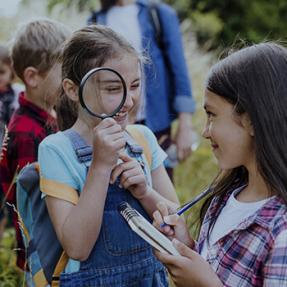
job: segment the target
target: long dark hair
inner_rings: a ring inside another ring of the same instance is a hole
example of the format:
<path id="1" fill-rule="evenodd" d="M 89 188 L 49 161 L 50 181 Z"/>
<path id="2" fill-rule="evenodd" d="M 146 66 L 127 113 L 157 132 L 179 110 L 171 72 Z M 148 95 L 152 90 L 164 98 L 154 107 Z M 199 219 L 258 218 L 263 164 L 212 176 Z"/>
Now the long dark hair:
<path id="1" fill-rule="evenodd" d="M 123 38 L 118 35 L 109 28 L 101 25 L 91 25 L 75 32 L 66 44 L 64 48 L 62 60 L 62 77 L 63 79 L 67 78 L 73 81 L 78 87 L 81 81 L 81 80 L 88 71 L 93 68 L 102 66 L 107 60 L 122 54 L 128 53 L 134 55 L 140 59 L 140 57 L 134 48 Z M 78 113 L 78 105 L 66 96 L 63 89 L 56 107 L 58 123 L 60 130 L 64 130 L 70 128 L 76 121 Z"/>
<path id="2" fill-rule="evenodd" d="M 213 66 L 208 77 L 206 87 L 210 91 L 215 93 L 234 105 L 235 111 L 239 114 L 247 113 L 251 121 L 254 131 L 254 143 L 257 168 L 271 192 L 276 194 L 282 198 L 287 204 L 287 154 L 286 150 L 287 142 L 287 49 L 278 44 L 272 43 L 263 43 L 244 48 L 230 55 Z M 221 172 L 211 185 L 213 192 L 213 196 L 206 201 L 201 210 L 200 218 L 202 223 L 205 212 L 214 196 L 219 196 L 219 203 L 223 199 L 227 192 L 234 188 L 248 182 L 248 174 L 245 167 L 238 167 L 232 170 Z M 212 218 L 209 230 L 209 234 L 220 212 L 217 208 L 216 215 Z"/>

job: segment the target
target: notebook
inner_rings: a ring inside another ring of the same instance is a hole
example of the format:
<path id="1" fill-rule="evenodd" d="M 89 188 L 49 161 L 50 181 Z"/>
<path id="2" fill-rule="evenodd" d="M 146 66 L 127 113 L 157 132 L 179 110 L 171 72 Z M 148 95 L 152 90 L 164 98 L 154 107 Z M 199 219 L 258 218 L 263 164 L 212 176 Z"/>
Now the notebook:
<path id="1" fill-rule="evenodd" d="M 173 245 L 171 241 L 163 234 L 159 231 L 149 222 L 136 210 L 130 206 L 127 202 L 122 202 L 118 207 L 119 212 L 124 218 L 127 222 L 133 231 L 135 232 L 142 238 L 155 248 L 161 252 L 173 255 L 180 255 L 176 249 Z"/>

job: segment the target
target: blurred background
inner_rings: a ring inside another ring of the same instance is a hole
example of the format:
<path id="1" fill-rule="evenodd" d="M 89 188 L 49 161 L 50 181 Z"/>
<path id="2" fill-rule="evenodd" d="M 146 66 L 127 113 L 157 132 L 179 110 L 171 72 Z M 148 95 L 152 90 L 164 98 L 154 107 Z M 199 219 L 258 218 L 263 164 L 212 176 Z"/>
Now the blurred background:
<path id="1" fill-rule="evenodd" d="M 202 108 L 202 103 L 204 88 L 204 82 L 210 66 L 217 61 L 221 54 L 227 49 L 250 43 L 256 43 L 269 40 L 277 40 L 284 44 L 286 40 L 287 0 L 239 0 L 235 1 L 225 0 L 169 0 L 165 1 L 176 9 L 181 22 L 181 28 L 183 35 L 185 50 L 185 55 L 188 66 L 193 88 L 193 95 L 197 102 L 197 110 L 193 117 L 193 127 L 200 134 L 205 122 L 205 115 Z M 0 43 L 8 43 L 12 38 L 14 32 L 21 23 L 39 17 L 49 17 L 63 22 L 74 29 L 84 26 L 91 10 L 99 7 L 98 1 L 89 0 L 0 0 Z M 207 187 L 217 173 L 217 168 L 208 143 L 199 137 L 199 145 L 190 158 L 176 167 L 175 172 L 175 184 L 181 203 L 189 200 L 201 191 Z M 21 286 L 21 275 L 15 267 L 15 257 L 13 253 L 14 235 L 12 230 L 6 230 L 0 248 L 0 286 Z M 188 219 L 192 233 L 196 237 L 196 226 L 195 222 L 200 204 L 189 213 Z"/>

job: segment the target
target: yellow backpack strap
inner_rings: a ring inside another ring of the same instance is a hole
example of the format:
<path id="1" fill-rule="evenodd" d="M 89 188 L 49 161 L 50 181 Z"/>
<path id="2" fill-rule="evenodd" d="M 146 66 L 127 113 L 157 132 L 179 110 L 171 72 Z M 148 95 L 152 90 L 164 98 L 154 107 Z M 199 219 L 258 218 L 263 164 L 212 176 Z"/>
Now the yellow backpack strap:
<path id="1" fill-rule="evenodd" d="M 148 164 L 151 169 L 152 160 L 152 156 L 148 142 L 141 131 L 138 130 L 135 125 L 128 125 L 126 128 L 126 130 L 133 138 L 143 149 L 143 152 L 146 158 Z"/>
<path id="2" fill-rule="evenodd" d="M 35 286 L 40 287 L 45 287 L 49 284 L 48 283 L 44 274 L 43 269 L 40 269 L 33 277 L 33 279 Z"/>
<path id="3" fill-rule="evenodd" d="M 68 262 L 69 258 L 66 252 L 64 251 L 63 251 L 61 256 L 55 268 L 52 278 L 51 287 L 57 287 L 59 286 L 60 274 L 62 273 L 66 266 Z M 75 201 L 75 205 L 78 201 L 78 197 Z"/>
<path id="4" fill-rule="evenodd" d="M 56 266 L 53 274 L 53 278 L 51 283 L 51 287 L 58 287 L 59 285 L 59 281 L 61 272 L 65 269 L 65 268 L 69 259 L 69 258 L 64 250 Z"/>

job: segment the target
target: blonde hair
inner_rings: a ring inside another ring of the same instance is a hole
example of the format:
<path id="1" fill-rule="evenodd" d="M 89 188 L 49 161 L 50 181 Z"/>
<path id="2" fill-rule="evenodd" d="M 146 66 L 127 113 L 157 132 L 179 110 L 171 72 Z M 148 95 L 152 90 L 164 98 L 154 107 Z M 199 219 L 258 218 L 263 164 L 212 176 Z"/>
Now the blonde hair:
<path id="1" fill-rule="evenodd" d="M 14 69 L 19 78 L 23 79 L 24 70 L 28 67 L 35 67 L 40 73 L 44 74 L 50 70 L 61 55 L 63 42 L 70 36 L 71 32 L 66 26 L 58 22 L 46 19 L 39 19 L 27 23 L 18 30 L 14 39 L 12 49 L 12 60 Z"/>

